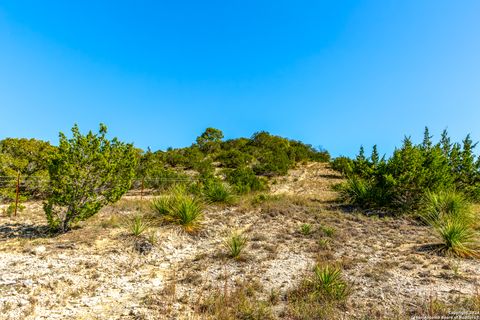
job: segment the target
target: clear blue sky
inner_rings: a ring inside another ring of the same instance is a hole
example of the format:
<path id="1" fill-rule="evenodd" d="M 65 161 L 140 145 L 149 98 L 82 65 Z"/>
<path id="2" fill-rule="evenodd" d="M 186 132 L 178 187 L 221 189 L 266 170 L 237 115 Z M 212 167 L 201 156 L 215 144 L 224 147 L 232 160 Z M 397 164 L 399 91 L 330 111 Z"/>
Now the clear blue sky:
<path id="1" fill-rule="evenodd" d="M 264 130 L 326 148 L 334 155 L 354 155 L 362 143 L 368 148 L 377 143 L 381 152 L 390 152 L 406 133 L 419 140 L 426 124 L 437 137 L 446 126 L 456 140 L 470 132 L 475 140 L 480 140 L 480 1 L 425 0 L 345 1 L 283 1 L 237 0 L 227 1 L 100 1 L 41 1 L 1 0 L 0 7 L 0 137 L 33 137 L 57 142 L 58 131 L 67 131 L 76 121 L 83 130 L 97 129 L 99 121 L 106 123 L 111 134 L 144 148 L 160 149 L 190 145 L 205 127 L 212 126 L 223 130 L 227 138 L 250 136 L 254 131 Z"/>

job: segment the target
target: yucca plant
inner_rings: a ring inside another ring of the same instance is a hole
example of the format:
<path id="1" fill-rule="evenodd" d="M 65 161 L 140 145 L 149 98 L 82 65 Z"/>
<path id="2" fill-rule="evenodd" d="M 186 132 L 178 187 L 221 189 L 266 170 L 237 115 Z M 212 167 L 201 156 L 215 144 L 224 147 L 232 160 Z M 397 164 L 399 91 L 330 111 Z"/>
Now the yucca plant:
<path id="1" fill-rule="evenodd" d="M 461 219 L 466 222 L 473 222 L 474 216 L 470 203 L 463 194 L 460 193 L 453 190 L 442 190 L 444 191 L 434 192 L 427 191 L 423 197 L 419 214 L 421 219 L 427 224 L 431 224 L 438 220 L 442 219 L 445 216 L 451 217 L 454 216 L 461 216 Z"/>
<path id="2" fill-rule="evenodd" d="M 335 228 L 327 226 L 324 226 L 321 228 L 324 234 L 328 237 L 333 237 L 335 233 Z"/>
<path id="3" fill-rule="evenodd" d="M 300 226 L 300 232 L 304 235 L 310 235 L 312 231 L 312 227 L 311 224 L 307 223 L 305 223 Z"/>
<path id="4" fill-rule="evenodd" d="M 233 258 L 239 258 L 242 252 L 246 246 L 247 244 L 247 239 L 245 236 L 238 232 L 234 232 L 224 241 L 224 245 L 228 251 L 229 256 Z"/>
<path id="5" fill-rule="evenodd" d="M 421 219 L 427 224 L 432 226 L 441 241 L 439 250 L 445 253 L 461 257 L 480 257 L 480 247 L 478 239 L 479 237 L 478 232 L 474 229 L 475 215 L 470 204 L 461 193 L 451 191 L 441 191 L 436 193 L 430 192 L 426 193 L 422 202 L 422 209 L 420 212 Z"/>
<path id="6" fill-rule="evenodd" d="M 348 203 L 351 204 L 357 205 L 361 207 L 365 207 L 369 205 L 371 201 L 373 190 L 371 184 L 367 181 L 361 178 L 355 177 L 357 176 L 353 176 L 349 178 L 348 177 L 347 181 L 339 186 L 341 198 Z"/>
<path id="7" fill-rule="evenodd" d="M 314 270 L 313 276 L 308 280 L 309 284 L 311 285 L 313 290 L 313 294 L 322 299 L 324 298 L 337 300 L 341 300 L 347 297 L 349 293 L 349 288 L 346 282 L 343 280 L 340 268 L 333 266 L 328 265 L 322 266 L 317 265 Z"/>
<path id="8" fill-rule="evenodd" d="M 472 257 L 480 257 L 480 244 L 478 240 L 479 236 L 478 232 L 471 226 L 471 222 L 465 219 L 461 216 L 453 216 L 451 217 L 444 217 L 438 221 L 435 222 L 433 226 L 442 243 L 441 250 L 448 254 L 465 258 Z"/>
<path id="9" fill-rule="evenodd" d="M 153 199 L 152 202 L 152 207 L 158 214 L 162 216 L 167 214 L 172 211 L 173 203 L 174 203 L 174 199 L 172 195 L 165 195 L 167 196 L 163 196 Z"/>
<path id="10" fill-rule="evenodd" d="M 186 193 L 185 188 L 177 187 L 172 190 L 170 194 L 162 196 L 153 200 L 152 202 L 152 206 L 155 211 L 167 221 L 177 224 L 182 225 L 187 232 L 195 232 L 200 226 L 201 221 L 203 217 L 202 204 L 197 198 Z"/>
<path id="11" fill-rule="evenodd" d="M 195 197 L 186 197 L 180 198 L 179 202 L 175 204 L 173 214 L 171 217 L 174 222 L 183 226 L 187 232 L 194 232 L 200 227 L 200 223 L 203 217 L 201 204 Z"/>
<path id="12" fill-rule="evenodd" d="M 141 235 L 144 231 L 148 229 L 149 225 L 140 215 L 137 215 L 129 222 L 128 227 L 132 235 L 136 236 L 137 237 Z"/>
<path id="13" fill-rule="evenodd" d="M 231 203 L 234 198 L 230 187 L 228 184 L 217 181 L 211 181 L 204 186 L 203 195 L 206 200 L 211 203 Z"/>

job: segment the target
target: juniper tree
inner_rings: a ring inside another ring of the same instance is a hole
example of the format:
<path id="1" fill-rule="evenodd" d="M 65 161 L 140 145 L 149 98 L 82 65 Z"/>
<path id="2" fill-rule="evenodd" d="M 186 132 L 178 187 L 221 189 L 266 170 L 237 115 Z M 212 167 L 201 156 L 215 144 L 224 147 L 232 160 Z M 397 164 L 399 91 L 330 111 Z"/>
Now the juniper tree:
<path id="1" fill-rule="evenodd" d="M 44 204 L 44 210 L 51 228 L 63 232 L 69 230 L 74 222 L 84 220 L 92 216 L 108 203 L 116 202 L 130 188 L 135 172 L 137 159 L 135 150 L 132 145 L 121 142 L 116 138 L 110 140 L 106 139 L 107 127 L 101 123 L 98 135 L 90 132 L 86 135 L 81 134 L 77 125 L 71 129 L 73 137 L 69 139 L 62 133 L 59 134 L 60 141 L 58 151 L 49 163 L 50 192 Z"/>
<path id="2" fill-rule="evenodd" d="M 450 138 L 448 135 L 448 131 L 446 129 L 442 132 L 441 136 L 440 145 L 444 155 L 448 157 L 450 154 L 452 146 Z"/>
<path id="3" fill-rule="evenodd" d="M 377 148 L 377 145 L 374 145 L 372 149 L 372 153 L 371 154 L 370 159 L 374 167 L 376 167 L 378 165 L 379 161 L 379 156 Z"/>
<path id="4" fill-rule="evenodd" d="M 205 152 L 206 153 L 212 153 L 218 150 L 220 145 L 220 143 L 224 136 L 222 131 L 221 130 L 209 127 L 198 137 L 197 137 L 196 141 L 201 151 Z"/>
<path id="5" fill-rule="evenodd" d="M 430 135 L 428 127 L 425 127 L 424 132 L 424 136 L 422 144 L 423 149 L 428 150 L 432 147 L 432 140 L 431 140 L 433 136 Z"/>

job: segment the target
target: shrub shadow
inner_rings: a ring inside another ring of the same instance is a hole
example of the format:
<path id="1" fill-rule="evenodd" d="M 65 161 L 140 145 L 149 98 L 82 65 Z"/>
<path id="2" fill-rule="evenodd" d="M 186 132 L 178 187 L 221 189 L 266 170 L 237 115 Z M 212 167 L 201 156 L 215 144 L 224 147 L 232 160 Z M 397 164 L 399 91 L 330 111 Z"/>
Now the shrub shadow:
<path id="1" fill-rule="evenodd" d="M 48 226 L 46 225 L 40 225 L 20 223 L 6 223 L 1 225 L 0 226 L 0 241 L 10 239 L 16 238 L 31 239 L 44 238 L 48 238 L 53 236 Z"/>

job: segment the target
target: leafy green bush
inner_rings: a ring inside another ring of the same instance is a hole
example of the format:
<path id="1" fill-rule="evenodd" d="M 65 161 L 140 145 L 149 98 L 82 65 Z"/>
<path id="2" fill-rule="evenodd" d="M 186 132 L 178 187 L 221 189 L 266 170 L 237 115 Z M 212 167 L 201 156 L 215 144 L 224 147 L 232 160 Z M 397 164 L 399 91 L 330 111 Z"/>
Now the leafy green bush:
<path id="1" fill-rule="evenodd" d="M 339 186 L 341 198 L 348 203 L 362 208 L 383 207 L 388 206 L 393 201 L 391 187 L 392 184 L 386 181 L 382 184 L 379 183 L 375 184 L 362 178 L 356 176 L 352 176 Z M 388 176 L 384 177 L 388 179 Z"/>
<path id="2" fill-rule="evenodd" d="M 392 212 L 399 213 L 419 210 L 425 192 L 429 191 L 434 193 L 444 190 L 455 189 L 465 194 L 470 199 L 475 200 L 480 193 L 480 159 L 474 155 L 472 151 L 475 145 L 468 135 L 461 144 L 452 144 L 446 130 L 442 134 L 441 140 L 436 144 L 432 143 L 428 128 L 426 128 L 422 144 L 414 145 L 410 138 L 405 138 L 401 147 L 396 149 L 390 159 L 380 158 L 375 145 L 370 157 L 366 158 L 363 146 L 356 158 L 351 160 L 342 158 L 333 162 L 332 167 L 348 176 L 349 180 L 343 187 L 343 196 L 348 202 L 364 208 L 385 208 Z"/>
<path id="3" fill-rule="evenodd" d="M 209 153 L 213 153 L 219 150 L 220 148 L 221 140 L 222 140 L 224 136 L 222 131 L 221 130 L 209 127 L 196 139 L 197 144 L 201 151 L 208 154 Z"/>
<path id="4" fill-rule="evenodd" d="M 81 134 L 77 125 L 72 128 L 73 137 L 69 139 L 62 133 L 60 133 L 60 141 L 57 153 L 53 157 L 49 166 L 50 186 L 50 192 L 44 204 L 44 208 L 50 228 L 64 232 L 70 229 L 73 222 L 84 220 L 92 216 L 107 204 L 115 202 L 129 189 L 135 173 L 136 163 L 135 151 L 132 145 L 123 143 L 115 138 L 111 140 L 106 139 L 107 127 L 101 123 L 98 135 L 90 132 L 86 135 Z"/>
<path id="5" fill-rule="evenodd" d="M 148 171 L 144 180 L 146 188 L 150 188 L 158 190 L 166 190 L 171 188 L 175 185 L 189 183 L 192 179 L 188 175 L 180 173 L 171 169 L 166 169 L 162 167 L 156 167 Z"/>
<path id="6" fill-rule="evenodd" d="M 331 163 L 332 168 L 346 176 L 349 176 L 353 174 L 353 169 L 354 165 L 353 160 L 352 160 L 347 157 L 342 156 L 334 159 Z"/>
<path id="7" fill-rule="evenodd" d="M 252 156 L 237 149 L 231 149 L 229 150 L 223 151 L 216 156 L 216 161 L 219 161 L 222 167 L 229 168 L 236 168 L 248 165 L 254 160 Z"/>
<path id="8" fill-rule="evenodd" d="M 22 139 L 8 138 L 0 141 L 0 199 L 8 201 L 14 201 L 16 192 L 17 175 L 20 174 L 20 187 L 19 191 L 24 201 L 29 198 L 37 198 L 45 196 L 48 189 L 48 162 L 57 150 L 47 142 L 34 139 Z"/>
<path id="9" fill-rule="evenodd" d="M 234 188 L 237 193 L 245 193 L 264 190 L 267 188 L 267 184 L 265 180 L 260 178 L 256 176 L 252 169 L 248 167 L 240 167 L 240 168 L 228 170 L 225 171 L 226 177 L 226 181 Z"/>

